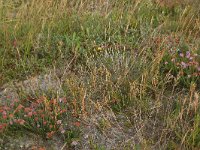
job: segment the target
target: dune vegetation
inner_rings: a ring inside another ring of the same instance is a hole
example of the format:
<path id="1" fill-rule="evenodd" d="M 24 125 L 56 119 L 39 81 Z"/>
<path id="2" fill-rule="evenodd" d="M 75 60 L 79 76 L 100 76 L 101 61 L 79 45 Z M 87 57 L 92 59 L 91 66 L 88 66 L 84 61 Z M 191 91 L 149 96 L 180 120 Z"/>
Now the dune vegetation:
<path id="1" fill-rule="evenodd" d="M 118 150 L 147 149 L 200 149 L 200 52 L 200 6 L 198 0 L 0 0 L 0 149 L 47 149 L 86 149 L 105 150 L 114 149 Z M 42 143 L 32 145 L 28 147 L 18 144 L 10 145 L 16 138 L 24 136 L 26 133 L 30 139 L 37 135 L 36 141 L 41 138 Z M 32 84 L 37 85 L 41 84 L 42 89 L 33 88 Z M 12 91 L 11 85 L 15 87 L 15 96 Z M 53 146 L 52 141 L 58 144 Z M 48 82 L 45 77 L 49 78 Z"/>

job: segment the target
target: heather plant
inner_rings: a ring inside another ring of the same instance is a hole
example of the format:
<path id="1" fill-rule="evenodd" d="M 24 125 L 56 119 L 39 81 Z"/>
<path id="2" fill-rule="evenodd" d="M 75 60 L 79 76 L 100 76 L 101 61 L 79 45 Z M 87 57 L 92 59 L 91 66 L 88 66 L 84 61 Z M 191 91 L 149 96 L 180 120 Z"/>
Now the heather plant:
<path id="1" fill-rule="evenodd" d="M 178 82 L 184 86 L 189 87 L 190 87 L 190 84 L 193 83 L 199 84 L 200 82 L 199 80 L 200 72 L 199 56 L 197 52 L 199 50 L 191 50 L 192 48 L 191 46 L 191 49 L 187 47 L 187 45 L 183 46 L 185 45 L 182 46 L 183 43 L 181 43 L 179 37 L 175 38 L 168 36 L 165 41 L 164 39 L 164 44 L 162 45 L 167 45 L 163 47 L 164 51 L 163 57 L 162 59 L 160 71 L 164 73 L 165 74 L 170 72 L 176 79 L 177 81 Z"/>

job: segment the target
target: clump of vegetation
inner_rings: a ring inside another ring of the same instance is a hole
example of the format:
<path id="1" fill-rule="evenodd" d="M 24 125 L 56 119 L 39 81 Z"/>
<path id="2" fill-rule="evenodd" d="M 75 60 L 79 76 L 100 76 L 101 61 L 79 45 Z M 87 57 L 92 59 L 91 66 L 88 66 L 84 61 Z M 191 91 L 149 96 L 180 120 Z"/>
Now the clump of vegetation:
<path id="1" fill-rule="evenodd" d="M 42 97 L 38 99 L 27 100 L 23 102 L 23 103 L 18 100 L 14 100 L 11 104 L 0 106 L 1 117 L 0 132 L 4 132 L 7 130 L 20 130 L 24 129 L 32 132 L 40 134 L 45 138 L 50 139 L 54 134 L 58 134 L 59 133 L 64 135 L 68 132 L 72 132 L 71 131 L 67 129 L 67 125 L 64 121 L 63 117 L 64 115 L 66 119 L 66 115 L 70 113 L 68 111 L 68 106 L 66 98 L 53 99 L 49 100 L 45 97 Z M 80 124 L 77 120 L 74 124 L 74 125 L 79 127 L 81 125 Z"/>
<path id="2" fill-rule="evenodd" d="M 179 38 L 178 37 L 174 38 L 171 36 L 166 36 L 168 37 L 157 38 L 156 41 L 158 45 L 160 45 L 161 48 L 163 52 L 163 57 L 162 59 L 160 71 L 165 75 L 170 72 L 176 79 L 179 83 L 179 84 L 183 84 L 183 86 L 189 87 L 192 82 L 198 84 L 199 84 L 200 68 L 198 50 L 193 47 L 188 46 Z M 193 50 L 189 50 L 193 48 L 195 49 Z"/>

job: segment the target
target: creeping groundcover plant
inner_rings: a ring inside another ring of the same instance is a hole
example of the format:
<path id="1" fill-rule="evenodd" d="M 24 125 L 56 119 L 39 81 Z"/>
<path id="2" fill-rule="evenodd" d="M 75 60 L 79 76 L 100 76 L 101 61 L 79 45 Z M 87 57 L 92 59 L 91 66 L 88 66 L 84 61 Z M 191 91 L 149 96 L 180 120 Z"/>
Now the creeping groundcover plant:
<path id="1" fill-rule="evenodd" d="M 171 46 L 172 45 L 174 44 L 175 45 L 174 43 L 172 44 L 167 41 L 166 45 L 168 45 L 164 51 L 164 54 L 161 65 L 161 72 L 165 73 L 164 74 L 169 72 L 176 78 L 179 83 L 187 87 L 189 87 L 192 82 L 198 84 L 200 83 L 200 65 L 199 61 L 200 59 L 198 54 L 197 51 L 188 50 L 187 48 L 179 48 Z M 176 42 L 177 46 L 180 43 Z"/>
<path id="2" fill-rule="evenodd" d="M 68 125 L 64 123 L 63 119 L 67 114 L 67 102 L 66 98 L 52 99 L 50 99 L 50 100 L 45 97 L 39 97 L 41 98 L 30 100 L 28 100 L 24 103 L 18 100 L 14 100 L 8 105 L 1 105 L 0 108 L 0 119 L 1 117 L 0 126 L 0 132 L 2 132 L 9 128 L 9 129 L 14 130 L 24 129 L 27 130 L 40 134 L 45 138 L 50 138 L 56 133 L 65 134 L 66 132 L 66 125 Z M 74 124 L 75 126 L 79 125 L 76 121 Z"/>

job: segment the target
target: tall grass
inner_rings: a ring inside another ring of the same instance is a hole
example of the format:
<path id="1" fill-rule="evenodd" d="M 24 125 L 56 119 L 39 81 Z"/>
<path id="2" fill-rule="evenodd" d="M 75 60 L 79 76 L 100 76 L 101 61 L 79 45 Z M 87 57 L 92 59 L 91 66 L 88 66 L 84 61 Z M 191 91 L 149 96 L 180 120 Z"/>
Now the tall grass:
<path id="1" fill-rule="evenodd" d="M 129 0 L 88 0 L 84 1 L 80 0 L 37 0 L 23 1 L 0 0 L 0 84 L 1 85 L 12 80 L 23 80 L 35 75 L 47 72 L 53 68 L 59 69 L 73 61 L 70 70 L 75 74 L 70 74 L 62 83 L 64 95 L 72 101 L 69 102 L 74 111 L 75 115 L 85 117 L 96 109 L 98 110 L 104 107 L 109 107 L 116 113 L 123 113 L 130 119 L 133 126 L 142 126 L 139 132 L 136 127 L 136 132 L 141 133 L 142 137 L 139 141 L 139 144 L 145 147 L 150 147 L 163 149 L 188 149 L 199 148 L 199 89 L 200 81 L 199 77 L 200 73 L 200 43 L 200 7 L 188 1 L 163 1 L 147 0 L 141 1 L 137 0 L 133 1 Z"/>

